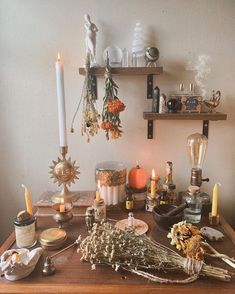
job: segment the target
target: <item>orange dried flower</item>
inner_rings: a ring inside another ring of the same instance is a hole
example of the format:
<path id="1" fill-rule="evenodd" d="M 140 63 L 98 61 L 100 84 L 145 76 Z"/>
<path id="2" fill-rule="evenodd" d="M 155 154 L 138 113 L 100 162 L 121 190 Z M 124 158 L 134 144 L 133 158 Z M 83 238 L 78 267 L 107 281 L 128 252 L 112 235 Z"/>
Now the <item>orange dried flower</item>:
<path id="1" fill-rule="evenodd" d="M 118 98 L 117 97 L 113 100 L 108 102 L 108 111 L 113 114 L 116 114 L 114 115 L 121 113 L 119 112 L 124 111 L 125 107 L 124 103 Z"/>

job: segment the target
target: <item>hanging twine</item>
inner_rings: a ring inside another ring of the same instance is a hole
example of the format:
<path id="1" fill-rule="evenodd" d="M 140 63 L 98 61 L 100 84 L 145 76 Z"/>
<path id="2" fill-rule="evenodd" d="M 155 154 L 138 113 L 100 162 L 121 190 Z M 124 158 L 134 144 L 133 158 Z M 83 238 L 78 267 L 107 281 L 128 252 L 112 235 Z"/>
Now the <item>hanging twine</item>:
<path id="1" fill-rule="evenodd" d="M 184 266 L 184 270 L 188 275 L 192 276 L 190 275 L 199 275 L 203 265 L 203 261 L 201 260 L 195 260 L 191 258 L 187 258 L 186 257 Z"/>

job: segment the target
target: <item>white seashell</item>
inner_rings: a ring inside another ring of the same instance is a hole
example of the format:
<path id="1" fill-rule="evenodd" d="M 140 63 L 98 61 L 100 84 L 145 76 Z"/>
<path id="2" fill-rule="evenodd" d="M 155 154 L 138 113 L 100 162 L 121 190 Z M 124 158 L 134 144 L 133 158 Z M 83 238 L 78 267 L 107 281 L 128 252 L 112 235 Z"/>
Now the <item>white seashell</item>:
<path id="1" fill-rule="evenodd" d="M 31 252 L 27 249 L 23 248 L 21 249 L 13 249 L 5 251 L 1 257 L 0 262 L 0 268 L 3 273 L 4 271 L 4 275 L 7 280 L 14 281 L 27 277 L 34 269 L 39 259 L 42 254 L 43 250 L 42 248 L 37 248 L 31 251 Z"/>
<path id="2" fill-rule="evenodd" d="M 208 238 L 209 240 L 214 241 L 219 241 L 223 239 L 224 237 L 223 233 L 222 233 L 219 231 L 213 228 L 209 227 L 205 227 L 207 226 L 203 227 L 202 226 L 201 231 L 202 235 Z"/>

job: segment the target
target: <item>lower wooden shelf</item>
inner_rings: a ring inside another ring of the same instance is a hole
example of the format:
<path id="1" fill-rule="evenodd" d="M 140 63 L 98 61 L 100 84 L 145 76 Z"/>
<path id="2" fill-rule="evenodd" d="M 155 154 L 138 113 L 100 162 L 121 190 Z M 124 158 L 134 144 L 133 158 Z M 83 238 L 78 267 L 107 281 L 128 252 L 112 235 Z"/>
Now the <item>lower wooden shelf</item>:
<path id="1" fill-rule="evenodd" d="M 153 121 L 156 120 L 202 120 L 203 122 L 203 126 L 202 133 L 207 137 L 208 137 L 209 129 L 209 121 L 227 120 L 227 114 L 218 112 L 212 113 L 207 112 L 193 113 L 188 112 L 172 113 L 160 113 L 148 112 L 144 112 L 143 115 L 143 119 L 148 120 L 147 131 L 147 138 L 149 139 L 153 139 Z"/>

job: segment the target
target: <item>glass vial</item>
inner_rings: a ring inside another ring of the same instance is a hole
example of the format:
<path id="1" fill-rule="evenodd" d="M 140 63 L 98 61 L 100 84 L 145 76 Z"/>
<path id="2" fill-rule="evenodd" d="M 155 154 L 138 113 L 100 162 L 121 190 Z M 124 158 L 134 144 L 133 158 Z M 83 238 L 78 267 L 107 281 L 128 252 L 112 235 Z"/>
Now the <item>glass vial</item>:
<path id="1" fill-rule="evenodd" d="M 202 220 L 201 219 L 202 199 L 201 199 L 199 191 L 200 191 L 200 188 L 196 186 L 189 186 L 188 188 L 188 192 L 184 197 L 184 201 L 187 202 L 188 206 L 189 207 L 184 210 L 184 219 L 189 223 L 198 223 Z"/>
<path id="2" fill-rule="evenodd" d="M 93 206 L 93 207 L 95 211 L 95 221 L 100 222 L 104 219 L 106 219 L 106 206 L 104 201 L 101 197 L 99 201 L 95 200 Z"/>

